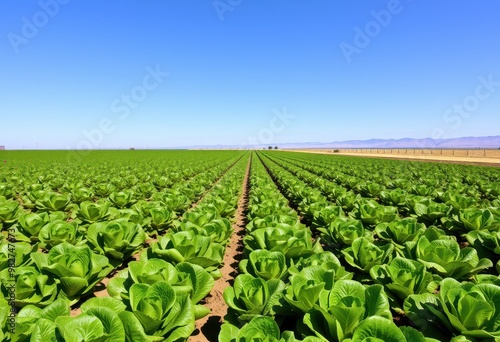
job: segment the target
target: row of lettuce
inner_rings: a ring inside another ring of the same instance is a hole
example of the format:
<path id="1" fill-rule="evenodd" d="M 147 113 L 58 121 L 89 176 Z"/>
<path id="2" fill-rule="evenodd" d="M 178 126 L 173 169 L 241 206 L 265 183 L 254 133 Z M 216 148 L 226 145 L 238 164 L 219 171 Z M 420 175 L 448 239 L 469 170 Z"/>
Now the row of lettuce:
<path id="1" fill-rule="evenodd" d="M 232 286 L 225 291 L 224 298 L 230 309 L 221 330 L 219 342 L 254 341 L 366 341 L 370 340 L 393 341 L 434 341 L 410 327 L 398 327 L 393 321 L 389 298 L 380 284 L 366 285 L 354 279 L 354 273 L 346 270 L 333 252 L 324 250 L 319 239 L 314 239 L 312 231 L 301 222 L 301 217 L 289 205 L 289 201 L 280 191 L 286 193 L 280 182 L 275 178 L 280 189 L 276 187 L 260 160 L 256 159 L 252 167 L 248 214 L 247 234 L 244 239 L 244 258 L 239 265 L 239 273 Z"/>
<path id="2" fill-rule="evenodd" d="M 143 165 L 132 167 L 124 160 L 102 165 L 94 163 L 95 172 L 91 166 L 79 165 L 80 171 L 60 169 L 68 175 L 50 173 L 46 165 L 40 163 L 38 173 L 44 175 L 37 184 L 29 175 L 33 172 L 30 168 L 12 167 L 2 170 L 2 189 L 8 189 L 0 199 L 0 220 L 3 226 L 1 264 L 0 341 L 184 341 L 194 332 L 195 320 L 208 314 L 208 309 L 198 303 L 210 292 L 215 280 L 221 276 L 219 269 L 232 228 L 229 218 L 234 215 L 249 153 L 219 152 L 191 162 L 191 166 L 159 161 L 153 169 L 145 169 Z M 102 280 L 113 275 L 106 288 L 108 296 L 95 298 L 94 293 L 102 287 Z M 11 333 L 8 323 L 13 306 L 17 311 L 15 333 Z M 65 183 L 57 186 L 46 178 L 48 174 L 55 178 L 64 177 Z M 108 195 L 98 191 L 104 183 L 112 186 Z M 7 230 L 13 232 L 17 240 L 13 245 L 6 237 Z M 76 315 L 70 311 L 77 304 L 81 312 Z M 90 195 L 84 199 L 73 195 L 84 192 Z M 37 196 L 45 200 L 25 200 Z M 16 296 L 9 296 L 13 288 Z M 116 176 L 124 182 L 119 185 Z"/>
<path id="3" fill-rule="evenodd" d="M 285 284 L 279 304 L 272 303 L 275 312 L 260 313 L 274 318 L 278 325 L 291 320 L 289 314 L 297 320 L 295 336 L 302 338 L 313 336 L 323 341 L 368 340 L 373 337 L 386 341 L 421 341 L 435 339 L 441 341 L 494 341 L 500 339 L 500 279 L 495 265 L 498 261 L 495 248 L 486 252 L 467 240 L 471 233 L 494 235 L 499 219 L 497 201 L 492 192 L 482 192 L 479 187 L 471 189 L 470 193 L 481 192 L 479 197 L 464 193 L 455 193 L 455 197 L 466 198 L 458 202 L 474 200 L 475 205 L 468 208 L 456 206 L 452 200 L 442 202 L 436 196 L 427 199 L 447 208 L 445 213 L 432 218 L 433 211 L 429 210 L 427 215 L 414 211 L 411 190 L 398 188 L 394 183 L 386 183 L 383 192 L 405 191 L 408 201 L 400 206 L 383 204 L 381 196 L 367 196 L 360 190 L 371 184 L 368 180 L 363 187 L 342 188 L 341 177 L 331 181 L 324 175 L 335 174 L 334 163 L 349 164 L 352 174 L 364 174 L 364 163 L 357 164 L 356 159 L 337 159 L 333 157 L 274 152 L 258 152 L 267 170 L 282 192 L 312 230 L 313 242 L 310 232 L 304 234 L 294 219 L 270 216 L 268 225 L 276 227 L 255 234 L 269 252 L 278 252 L 288 244 L 292 244 L 294 253 L 303 250 L 297 259 L 285 257 L 282 269 L 285 275 L 278 276 Z M 401 162 L 370 161 L 377 172 L 383 173 L 390 169 L 399 177 L 416 175 L 425 183 L 423 172 L 435 167 L 434 173 L 428 174 L 430 178 L 439 177 L 438 170 L 445 175 L 448 171 L 445 165 L 432 166 L 422 163 L 409 164 Z M 458 177 L 459 170 L 477 172 L 481 184 L 486 188 L 485 180 L 499 170 L 450 166 L 450 173 Z M 320 260 L 317 268 L 306 271 L 296 267 L 306 260 Z M 272 265 L 265 257 L 249 257 L 253 264 Z M 466 220 L 463 211 L 468 209 L 480 212 L 474 220 Z M 294 283 L 297 273 L 305 272 L 302 282 Z M 474 222 L 476 229 L 466 228 L 465 222 Z M 346 196 L 353 196 L 354 200 L 347 205 Z M 326 252 L 318 252 L 318 240 Z M 300 165 L 317 171 L 312 173 Z M 266 198 L 276 198 L 271 192 Z M 321 161 L 314 169 L 315 160 Z"/>
<path id="4" fill-rule="evenodd" d="M 450 173 L 455 175 L 447 190 L 436 188 L 433 195 L 423 196 L 412 193 L 410 188 L 399 186 L 403 183 L 397 178 L 391 183 L 370 183 L 349 188 L 338 180 L 332 180 L 326 175 L 332 169 L 324 168 L 315 168 L 313 173 L 296 166 L 277 161 L 278 164 L 313 188 L 310 198 L 314 205 L 308 214 L 312 216 L 315 207 L 324 207 L 328 203 L 332 204 L 342 217 L 344 211 L 349 217 L 357 219 L 367 226 L 375 227 L 381 223 L 390 223 L 400 218 L 411 217 L 428 227 L 435 227 L 456 239 L 463 246 L 473 246 L 481 259 L 487 259 L 496 264 L 496 275 L 500 269 L 500 202 L 498 193 L 490 191 L 495 186 L 486 186 L 484 180 L 477 182 L 490 190 L 482 193 L 478 188 L 468 184 L 468 192 L 461 192 L 459 175 L 454 173 L 456 169 L 472 173 L 476 172 L 479 180 L 485 174 L 495 181 L 494 175 L 499 169 L 467 167 L 461 170 L 458 166 L 448 166 L 452 170 L 445 169 L 441 171 L 444 177 Z M 336 215 L 324 208 L 317 218 L 318 224 L 327 225 L 331 222 L 322 221 L 323 216 Z M 430 167 L 418 162 L 413 173 L 419 175 L 420 183 L 431 182 L 425 179 L 419 171 L 420 167 Z M 401 230 L 391 227 L 380 229 L 391 230 L 384 235 L 387 240 Z M 430 174 L 429 178 L 440 177 L 436 170 Z M 366 188 L 378 187 L 379 191 L 366 192 Z M 378 161 L 382 163 L 377 169 L 384 170 L 384 161 Z M 413 227 L 411 231 L 422 232 L 418 228 Z M 416 190 L 419 184 L 410 187 Z"/>
<path id="5" fill-rule="evenodd" d="M 500 283 L 498 275 L 498 201 L 496 169 L 367 160 L 273 152 L 258 153 L 252 162 L 247 232 L 244 242 L 244 254 L 235 283 L 223 295 L 230 309 L 218 339 L 222 341 L 268 340 L 273 341 L 492 341 L 500 339 Z M 221 275 L 219 270 L 232 229 L 231 220 L 234 216 L 248 159 L 240 152 L 205 152 L 204 158 L 185 152 L 167 163 L 151 158 L 147 163 L 138 159 L 84 164 L 77 167 L 62 167 L 60 162 L 9 165 L 0 170 L 0 220 L 3 232 L 15 230 L 15 278 L 10 277 L 12 254 L 4 237 L 0 256 L 2 297 L 9 298 L 9 290 L 14 284 L 18 309 L 16 334 L 8 333 L 9 302 L 0 298 L 0 341 L 164 341 L 185 341 L 194 331 L 195 321 L 209 313 L 200 303 Z M 123 266 L 107 285 L 108 297 L 88 298 L 106 276 Z M 71 306 L 78 302 L 81 314 L 71 315 Z"/>

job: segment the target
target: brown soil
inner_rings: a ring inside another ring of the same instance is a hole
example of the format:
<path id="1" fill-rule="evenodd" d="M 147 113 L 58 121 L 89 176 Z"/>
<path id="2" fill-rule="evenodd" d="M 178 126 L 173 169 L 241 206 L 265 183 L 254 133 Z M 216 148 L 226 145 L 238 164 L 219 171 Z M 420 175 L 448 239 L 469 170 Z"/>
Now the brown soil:
<path id="1" fill-rule="evenodd" d="M 375 158 L 387 158 L 399 160 L 414 161 L 436 162 L 464 164 L 470 165 L 493 166 L 500 167 L 500 158 L 482 157 L 476 157 L 436 155 L 414 155 L 410 154 L 406 155 L 385 153 L 353 153 L 335 153 L 319 151 L 305 150 L 295 150 L 291 152 L 300 152 L 320 154 L 341 155 L 357 156 Z"/>
<path id="2" fill-rule="evenodd" d="M 218 337 L 224 317 L 227 313 L 228 307 L 223 298 L 223 293 L 226 288 L 232 285 L 234 279 L 237 274 L 237 266 L 242 256 L 243 245 L 242 244 L 242 237 L 245 233 L 246 219 L 246 214 L 248 203 L 249 179 L 251 160 L 250 158 L 243 183 L 241 195 L 238 206 L 235 223 L 233 225 L 234 232 L 227 246 L 222 268 L 220 269 L 222 273 L 222 277 L 216 281 L 210 293 L 205 299 L 205 306 L 211 310 L 210 314 L 202 319 L 196 321 L 196 330 L 188 340 L 190 342 L 207 342 L 217 341 Z"/>

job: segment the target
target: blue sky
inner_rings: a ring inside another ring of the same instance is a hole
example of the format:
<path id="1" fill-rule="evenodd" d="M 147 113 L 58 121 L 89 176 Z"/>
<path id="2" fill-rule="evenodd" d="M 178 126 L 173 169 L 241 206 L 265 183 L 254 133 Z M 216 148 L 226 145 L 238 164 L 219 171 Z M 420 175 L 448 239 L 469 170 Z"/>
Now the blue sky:
<path id="1" fill-rule="evenodd" d="M 101 1 L 93 0 L 50 0 L 32 1 L 2 0 L 0 4 L 0 144 L 12 148 L 84 148 L 171 147 L 201 144 L 221 144 L 303 142 L 325 142 L 354 139 L 483 136 L 500 134 L 500 19 L 500 1 L 422 1 L 240 0 Z"/>

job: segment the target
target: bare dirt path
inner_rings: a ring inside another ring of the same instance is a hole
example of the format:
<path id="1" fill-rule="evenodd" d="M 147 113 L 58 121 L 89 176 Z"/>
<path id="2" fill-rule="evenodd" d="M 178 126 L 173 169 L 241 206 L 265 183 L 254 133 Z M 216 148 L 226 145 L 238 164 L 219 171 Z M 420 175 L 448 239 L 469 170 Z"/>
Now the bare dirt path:
<path id="1" fill-rule="evenodd" d="M 249 182 L 251 162 L 251 157 L 248 163 L 244 180 L 242 186 L 241 194 L 236 215 L 236 220 L 233 226 L 234 232 L 227 246 L 223 262 L 223 266 L 221 269 L 222 277 L 216 281 L 209 295 L 206 297 L 204 305 L 210 309 L 211 313 L 203 319 L 196 321 L 196 330 L 188 340 L 190 342 L 213 342 L 217 341 L 223 319 L 226 314 L 228 308 L 223 298 L 223 291 L 232 284 L 234 279 L 237 274 L 237 266 L 242 256 L 243 248 L 242 239 L 245 233 L 245 227 L 247 223 L 246 213 L 248 206 Z"/>
<path id="2" fill-rule="evenodd" d="M 375 158 L 387 158 L 399 160 L 407 160 L 416 161 L 435 162 L 454 163 L 471 165 L 494 166 L 500 166 L 500 158 L 482 157 L 473 157 L 451 156 L 429 155 L 424 155 L 420 156 L 416 155 L 412 155 L 369 153 L 336 153 L 305 150 L 290 150 L 290 152 L 299 152 L 321 154 L 323 154 L 353 156 L 357 156 Z"/>

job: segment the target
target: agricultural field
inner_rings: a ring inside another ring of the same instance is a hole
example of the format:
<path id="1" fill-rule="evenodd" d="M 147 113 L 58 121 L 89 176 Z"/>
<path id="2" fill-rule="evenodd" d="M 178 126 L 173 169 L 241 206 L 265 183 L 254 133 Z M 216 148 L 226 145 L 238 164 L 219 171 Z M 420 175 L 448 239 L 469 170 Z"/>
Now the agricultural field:
<path id="1" fill-rule="evenodd" d="M 404 160 L 431 161 L 486 166 L 500 166 L 500 149 L 412 149 L 373 149 L 367 148 L 365 149 L 316 149 L 296 150 L 300 152 L 327 154 L 335 153 L 341 155 L 345 155 L 369 157 L 397 159 Z"/>
<path id="2" fill-rule="evenodd" d="M 94 151 L 77 160 L 68 157 L 68 151 L 0 151 L 0 341 L 278 341 L 282 342 L 305 341 L 428 341 L 479 342 L 500 341 L 500 169 L 493 167 L 364 158 L 335 155 L 274 151 L 240 151 Z"/>

